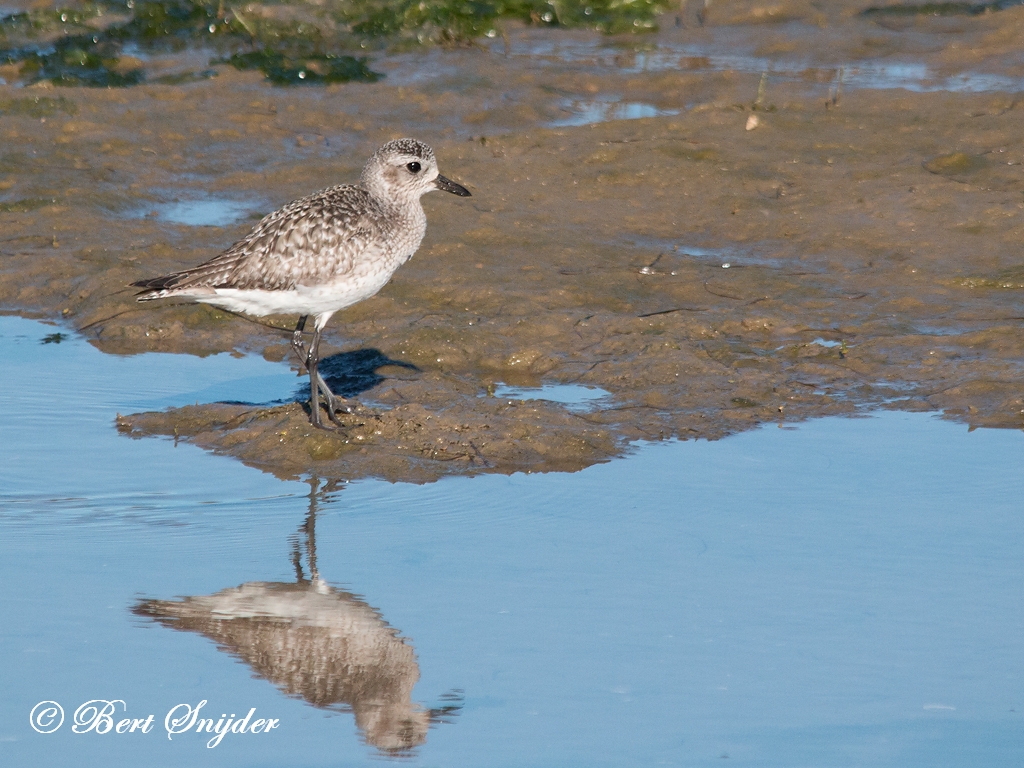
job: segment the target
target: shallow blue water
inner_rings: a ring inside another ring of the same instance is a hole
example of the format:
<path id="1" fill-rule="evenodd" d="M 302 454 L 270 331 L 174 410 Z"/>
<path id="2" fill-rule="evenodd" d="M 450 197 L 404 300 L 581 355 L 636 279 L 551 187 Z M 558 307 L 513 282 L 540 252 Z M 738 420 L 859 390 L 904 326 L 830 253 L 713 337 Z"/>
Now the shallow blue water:
<path id="1" fill-rule="evenodd" d="M 1016 766 L 1024 753 L 1024 482 L 1021 432 L 976 430 L 921 414 L 881 413 L 866 419 L 825 419 L 785 429 L 770 426 L 723 440 L 640 445 L 627 457 L 573 474 L 486 476 L 419 486 L 359 480 L 319 497 L 315 549 L 327 597 L 348 590 L 374 609 L 415 651 L 419 677 L 410 700 L 429 710 L 453 701 L 461 708 L 399 762 L 422 766 L 723 765 L 780 766 Z M 314 707 L 194 629 L 176 630 L 131 612 L 140 600 L 211 596 L 243 585 L 296 583 L 291 554 L 309 510 L 310 484 L 284 481 L 169 439 L 132 440 L 115 433 L 115 413 L 220 398 L 267 400 L 290 396 L 296 382 L 285 366 L 255 358 L 103 355 L 77 338 L 41 345 L 53 328 L 18 318 L 0 318 L 0 617 L 0 761 L 5 765 L 129 765 L 308 766 L 377 764 L 391 758 L 370 744 L 350 713 Z M 163 717 L 174 705 L 204 701 L 214 716 L 249 711 L 281 721 L 270 734 L 230 734 L 213 750 L 194 732 L 167 739 Z M 124 700 L 127 717 L 155 716 L 151 733 L 74 734 L 73 710 L 90 699 Z M 31 730 L 28 713 L 43 699 L 62 704 L 67 722 L 49 736 Z"/>
<path id="2" fill-rule="evenodd" d="M 495 388 L 494 397 L 515 400 L 540 400 L 558 403 L 575 410 L 586 410 L 599 405 L 601 401 L 611 396 L 610 392 L 598 387 L 575 384 L 546 384 L 539 387 L 515 387 L 502 384 Z"/>
<path id="3" fill-rule="evenodd" d="M 770 80 L 804 81 L 811 77 L 833 87 L 840 82 L 843 89 L 903 89 L 915 92 L 933 92 L 944 91 L 960 93 L 1005 92 L 1014 93 L 1024 89 L 1024 80 L 1018 77 L 971 70 L 947 74 L 935 70 L 924 63 L 896 58 L 860 59 L 823 65 L 801 56 L 766 57 L 742 50 L 747 46 L 719 27 L 715 32 L 717 38 L 701 43 L 672 43 L 664 41 L 652 50 L 632 52 L 612 46 L 597 38 L 583 40 L 552 35 L 512 51 L 511 55 L 553 61 L 560 65 L 566 62 L 633 73 L 673 71 L 698 72 L 734 72 L 752 74 L 768 74 Z"/>
<path id="4" fill-rule="evenodd" d="M 211 226 L 222 227 L 247 219 L 258 207 L 252 202 L 246 202 L 224 198 L 210 197 L 202 199 L 178 200 L 141 207 L 132 211 L 131 215 L 136 218 L 152 217 L 161 221 L 192 226 Z"/>
<path id="5" fill-rule="evenodd" d="M 679 114 L 679 110 L 661 109 L 653 105 L 640 102 L 596 101 L 566 100 L 562 106 L 562 110 L 568 113 L 566 117 L 555 120 L 548 124 L 554 127 L 578 126 L 617 120 L 631 120 Z"/>

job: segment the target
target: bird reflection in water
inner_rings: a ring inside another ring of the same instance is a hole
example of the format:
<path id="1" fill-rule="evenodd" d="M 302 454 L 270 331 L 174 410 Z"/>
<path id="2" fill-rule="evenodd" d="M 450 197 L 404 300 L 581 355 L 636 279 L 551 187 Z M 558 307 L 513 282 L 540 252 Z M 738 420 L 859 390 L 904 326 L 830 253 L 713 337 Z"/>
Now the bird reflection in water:
<path id="1" fill-rule="evenodd" d="M 420 675 L 414 648 L 373 608 L 354 594 L 329 586 L 319 575 L 316 562 L 315 526 L 318 498 L 337 487 L 329 483 L 321 490 L 317 478 L 312 478 L 308 518 L 293 539 L 293 562 L 296 572 L 296 583 L 250 582 L 206 596 L 186 597 L 180 600 L 143 600 L 132 611 L 178 630 L 196 632 L 216 642 L 219 649 L 234 655 L 250 666 L 256 675 L 318 708 L 351 710 L 366 742 L 388 755 L 406 755 L 425 742 L 429 726 L 450 720 L 462 708 L 460 690 L 444 695 L 444 706 L 428 710 L 412 702 L 412 690 Z M 302 565 L 303 543 L 309 572 L 307 578 Z"/>

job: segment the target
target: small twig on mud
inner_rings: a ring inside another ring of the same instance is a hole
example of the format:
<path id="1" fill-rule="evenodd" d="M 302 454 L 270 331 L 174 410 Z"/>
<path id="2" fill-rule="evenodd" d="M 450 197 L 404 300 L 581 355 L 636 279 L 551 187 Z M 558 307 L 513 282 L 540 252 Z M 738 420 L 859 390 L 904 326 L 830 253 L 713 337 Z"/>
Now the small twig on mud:
<path id="1" fill-rule="evenodd" d="M 638 318 L 644 318 L 684 311 L 691 312 L 697 312 L 708 311 L 708 308 L 696 307 L 678 307 L 669 309 L 656 311 L 637 315 Z"/>
<path id="2" fill-rule="evenodd" d="M 469 446 L 473 449 L 479 459 L 484 467 L 490 467 L 491 465 L 486 459 L 482 453 L 472 441 L 468 441 Z M 471 462 L 472 464 L 472 457 Z"/>
<path id="3" fill-rule="evenodd" d="M 616 139 L 600 141 L 596 144 L 599 146 L 606 146 L 614 144 L 642 143 L 645 142 L 664 141 L 668 142 L 675 141 L 683 141 L 697 146 L 697 142 L 692 140 L 687 137 L 673 136 L 656 135 L 648 137 L 633 137 L 622 139 Z"/>
<path id="4" fill-rule="evenodd" d="M 742 301 L 744 297 L 720 293 L 716 292 L 712 290 L 708 287 L 708 282 L 704 280 L 703 285 L 705 290 L 713 295 L 734 300 L 738 300 Z"/>
<path id="5" fill-rule="evenodd" d="M 451 316 L 438 312 L 428 312 L 413 320 L 408 323 L 408 327 L 409 326 L 417 325 L 427 318 L 432 317 L 441 317 L 446 319 Z"/>
<path id="6" fill-rule="evenodd" d="M 249 409 L 234 417 L 221 425 L 221 429 L 226 431 L 234 429 L 240 426 L 251 417 L 251 416 L 257 409 Z"/>
<path id="7" fill-rule="evenodd" d="M 752 108 L 754 110 L 762 110 L 765 96 L 768 79 L 768 72 L 764 71 L 761 76 L 758 87 L 756 99 L 753 103 Z"/>
<path id="8" fill-rule="evenodd" d="M 576 378 L 570 380 L 566 383 L 575 383 L 579 381 L 593 370 L 599 365 L 608 361 L 613 358 L 609 358 L 605 360 L 600 360 L 594 363 Z"/>
<path id="9" fill-rule="evenodd" d="M 603 343 L 607 339 L 601 338 L 594 342 L 578 349 L 579 350 L 575 350 L 580 353 L 585 352 Z M 602 354 L 601 352 L 596 354 Z"/>
<path id="10" fill-rule="evenodd" d="M 616 411 L 620 411 L 638 409 L 665 410 L 657 406 L 644 404 L 635 404 L 633 405 L 626 405 L 609 408 L 603 408 L 601 412 Z"/>
<path id="11" fill-rule="evenodd" d="M 139 307 L 137 308 L 127 309 L 105 318 L 94 321 L 78 328 L 78 332 L 82 332 L 97 325 L 108 321 L 122 315 L 131 313 L 144 311 L 147 308 Z"/>
<path id="12" fill-rule="evenodd" d="M 915 396 L 926 399 L 936 395 L 940 395 L 957 388 L 963 386 L 963 382 L 957 382 L 947 387 L 946 387 L 925 392 L 916 392 L 910 393 L 910 396 Z"/>
<path id="13" fill-rule="evenodd" d="M 829 96 L 825 104 L 826 109 L 837 107 L 841 96 L 841 90 L 844 73 L 844 68 L 839 66 L 834 93 L 830 85 L 829 92 Z"/>
<path id="14" fill-rule="evenodd" d="M 652 270 L 663 257 L 665 252 L 663 252 L 658 254 L 658 255 L 650 264 L 646 265 L 646 269 Z"/>
<path id="15" fill-rule="evenodd" d="M 1021 101 L 1020 97 L 1012 100 L 1009 106 L 995 113 L 984 112 L 970 113 L 968 116 L 973 118 L 980 117 L 1001 116 L 1016 109 Z"/>

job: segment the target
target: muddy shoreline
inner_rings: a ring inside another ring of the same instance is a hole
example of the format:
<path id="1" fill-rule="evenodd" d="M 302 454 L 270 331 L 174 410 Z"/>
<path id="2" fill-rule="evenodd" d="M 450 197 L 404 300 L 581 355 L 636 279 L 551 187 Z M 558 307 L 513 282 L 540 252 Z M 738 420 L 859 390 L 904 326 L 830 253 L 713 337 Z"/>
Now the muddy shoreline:
<path id="1" fill-rule="evenodd" d="M 120 417 L 118 427 L 133 437 L 168 434 L 281 475 L 428 481 L 452 473 L 574 470 L 617 455 L 637 440 L 718 438 L 742 429 L 876 407 L 937 411 L 975 427 L 1024 427 L 1024 293 L 1021 100 L 1013 90 L 840 87 L 843 70 L 911 58 L 930 72 L 916 83 L 955 83 L 966 71 L 1010 82 L 1024 74 L 1014 42 L 1024 30 L 1024 8 L 980 16 L 874 23 L 840 5 L 820 18 L 792 3 L 785 24 L 755 23 L 753 5 L 721 4 L 703 28 L 687 20 L 645 38 L 611 39 L 588 33 L 513 29 L 509 45 L 406 53 L 378 61 L 389 76 L 379 83 L 284 89 L 227 68 L 199 83 L 106 89 L 0 86 L 0 305 L 6 311 L 58 321 L 110 354 L 243 352 L 289 363 L 285 333 L 202 306 L 137 306 L 127 283 L 205 261 L 245 233 L 259 215 L 318 188 L 355 180 L 367 154 L 385 140 L 409 134 L 434 145 L 442 172 L 474 192 L 467 201 L 426 197 L 429 228 L 422 249 L 377 297 L 336 315 L 326 330 L 335 372 L 360 404 L 345 434 L 312 433 L 300 402 L 272 407 L 217 404 Z M 602 387 L 612 398 L 589 410 L 493 397 L 496 383 L 535 387 L 544 381 Z M 226 226 L 189 226 L 161 217 L 168 203 L 230 201 L 247 212 Z M 680 65 L 688 44 L 773 60 L 782 74 L 717 68 L 713 57 Z M 380 354 L 369 378 L 355 376 L 356 351 Z M 654 116 L 619 120 L 609 104 L 639 104 Z M 593 113 L 613 118 L 570 126 Z M 270 320 L 285 329 L 295 318 Z"/>

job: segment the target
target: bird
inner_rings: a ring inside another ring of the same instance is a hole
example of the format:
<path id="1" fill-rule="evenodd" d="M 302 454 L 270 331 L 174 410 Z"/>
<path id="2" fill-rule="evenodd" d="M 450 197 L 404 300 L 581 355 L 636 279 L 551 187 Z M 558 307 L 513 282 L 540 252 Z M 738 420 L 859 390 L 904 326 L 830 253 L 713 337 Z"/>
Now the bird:
<path id="1" fill-rule="evenodd" d="M 286 693 L 327 711 L 348 707 L 366 740 L 387 757 L 412 757 L 414 749 L 426 741 L 429 728 L 460 713 L 462 698 L 456 691 L 443 695 L 444 705 L 426 710 L 411 699 L 413 690 L 421 674 L 413 644 L 385 620 L 380 611 L 355 594 L 332 586 L 322 577 L 317 566 L 316 531 L 319 504 L 335 481 L 320 486 L 319 477 L 307 477 L 311 489 L 307 517 L 290 539 L 296 582 L 249 582 L 208 595 L 182 597 L 172 600 L 142 599 L 131 611 L 172 629 L 194 632 L 214 641 L 219 650 L 230 653 L 250 667 L 254 677 L 268 680 Z M 309 573 L 302 568 L 303 553 Z"/>
<path id="2" fill-rule="evenodd" d="M 208 595 L 191 596 L 176 600 L 142 600 L 132 611 L 137 615 L 150 618 L 169 628 L 194 632 L 213 640 L 220 650 L 230 653 L 251 667 L 254 677 L 268 680 L 288 694 L 300 697 L 321 710 L 348 706 L 367 741 L 386 754 L 404 754 L 425 742 L 434 713 L 415 704 L 411 693 L 421 674 L 413 646 L 372 607 L 355 595 L 319 580 L 312 582 L 249 582 Z"/>
<path id="3" fill-rule="evenodd" d="M 333 314 L 379 293 L 399 267 L 410 259 L 420 246 L 426 230 L 426 217 L 419 198 L 436 189 L 462 197 L 472 196 L 466 188 L 440 174 L 432 147 L 414 139 L 406 138 L 388 142 L 375 151 L 366 164 L 356 185 L 336 185 L 294 201 L 261 219 L 248 235 L 214 258 L 189 269 L 130 284 L 143 289 L 135 298 L 142 302 L 168 298 L 184 299 L 258 317 L 273 314 L 299 314 L 290 345 L 310 375 L 310 424 L 319 429 L 333 429 L 321 419 L 320 402 L 322 395 L 330 422 L 342 428 L 337 412 L 352 412 L 343 399 L 331 391 L 318 370 L 321 333 Z M 312 338 L 307 349 L 302 338 L 309 315 L 314 317 Z"/>

